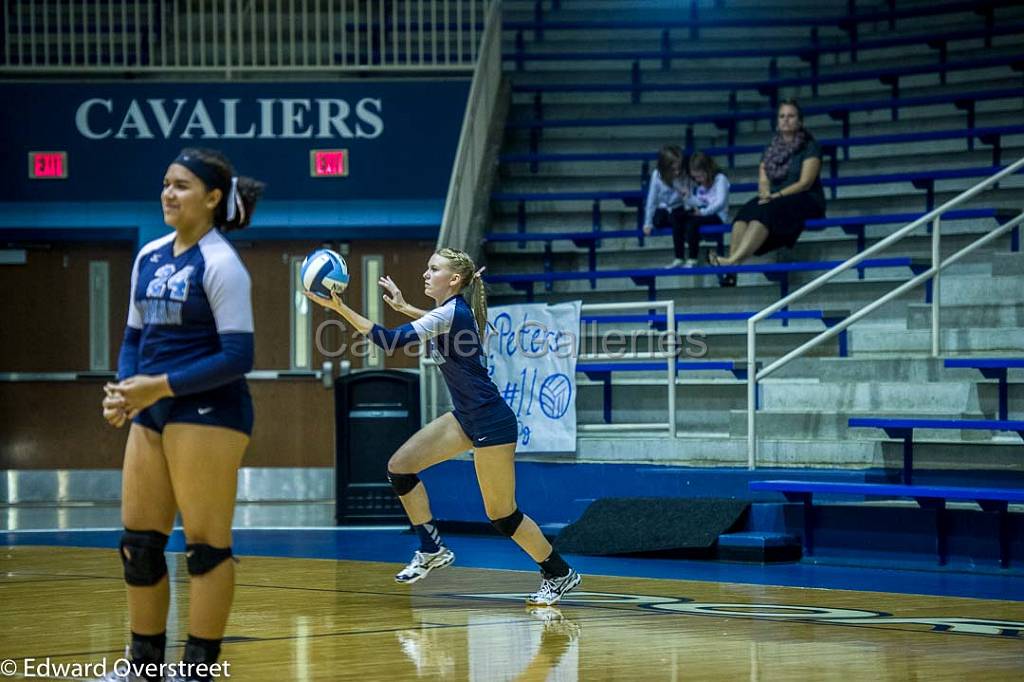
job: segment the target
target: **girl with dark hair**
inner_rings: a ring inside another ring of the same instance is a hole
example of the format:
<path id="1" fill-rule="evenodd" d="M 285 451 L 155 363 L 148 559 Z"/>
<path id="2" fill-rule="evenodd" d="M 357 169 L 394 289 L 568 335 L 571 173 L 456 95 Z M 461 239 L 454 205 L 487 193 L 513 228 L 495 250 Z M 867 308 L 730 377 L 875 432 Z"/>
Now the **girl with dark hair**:
<path id="1" fill-rule="evenodd" d="M 690 190 L 685 200 L 686 212 L 681 220 L 673 223 L 673 236 L 675 259 L 669 267 L 696 266 L 699 255 L 700 231 L 701 226 L 721 224 L 728 220 L 728 205 L 730 184 L 728 178 L 718 167 L 712 158 L 701 152 L 696 152 L 690 157 L 689 166 Z M 689 250 L 689 258 L 685 257 L 687 246 Z"/>
<path id="2" fill-rule="evenodd" d="M 806 220 L 825 216 L 825 198 L 820 179 L 821 159 L 821 148 L 811 133 L 804 128 L 802 114 L 795 100 L 783 100 L 778 108 L 776 133 L 764 153 L 759 169 L 759 195 L 746 203 L 740 210 L 733 223 L 728 257 L 722 257 L 715 253 L 710 254 L 711 265 L 732 265 L 741 263 L 753 255 L 760 255 L 784 246 L 792 248 L 803 231 Z M 734 273 L 721 278 L 722 286 L 734 286 L 736 281 Z"/>
<path id="3" fill-rule="evenodd" d="M 659 152 L 657 168 L 651 173 L 645 207 L 643 233 L 650 236 L 655 228 L 672 226 L 674 231 L 683 229 L 687 210 L 685 202 L 689 192 L 688 180 L 685 172 L 686 160 L 682 151 L 677 145 L 665 145 Z"/>
<path id="4" fill-rule="evenodd" d="M 137 669 L 112 671 L 107 680 L 165 680 L 164 663 L 169 602 L 169 581 L 164 552 L 176 513 L 180 510 L 186 539 L 186 564 L 190 575 L 189 630 L 179 677 L 185 680 L 210 680 L 208 666 L 217 661 L 234 591 L 231 526 L 235 500 L 237 472 L 254 425 L 252 403 L 244 377 L 253 365 L 253 320 L 250 278 L 241 260 L 222 232 L 247 227 L 264 184 L 249 178 L 237 177 L 228 159 L 214 150 L 184 149 L 165 171 L 161 200 L 164 220 L 174 231 L 143 246 L 132 269 L 128 319 L 118 363 L 118 383 L 107 384 L 102 416 L 116 428 L 130 422 L 123 467 L 122 508 L 123 533 L 119 550 L 127 586 L 131 640 L 127 655 Z"/>
<path id="5" fill-rule="evenodd" d="M 498 532 L 514 540 L 539 566 L 543 578 L 539 590 L 526 599 L 530 605 L 550 606 L 579 584 L 582 577 L 555 551 L 534 521 L 519 510 L 515 498 L 514 458 L 518 431 L 517 419 L 488 376 L 482 342 L 486 325 L 486 295 L 480 271 L 466 252 L 445 248 L 432 255 L 423 274 L 425 294 L 436 302 L 436 307 L 427 312 L 408 304 L 391 277 L 382 277 L 378 284 L 385 290 L 384 299 L 393 309 L 415 320 L 390 331 L 358 314 L 334 294 L 330 300 L 306 293 L 311 300 L 340 314 L 356 330 L 387 351 L 413 344 L 428 343 L 451 395 L 454 410 L 435 419 L 410 437 L 389 460 L 387 475 L 421 541 L 410 563 L 395 576 L 396 583 L 411 584 L 454 562 L 454 554 L 444 545 L 432 516 L 425 488 L 417 473 L 473 448 L 475 467 L 486 514 Z M 469 286 L 474 286 L 471 306 L 462 295 Z"/>

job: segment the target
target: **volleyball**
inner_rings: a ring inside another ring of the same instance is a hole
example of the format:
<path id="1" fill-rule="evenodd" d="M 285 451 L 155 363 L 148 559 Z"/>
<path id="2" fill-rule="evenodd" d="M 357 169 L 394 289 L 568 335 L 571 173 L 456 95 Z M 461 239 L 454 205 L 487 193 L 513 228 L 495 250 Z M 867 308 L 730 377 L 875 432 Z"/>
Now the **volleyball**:
<path id="1" fill-rule="evenodd" d="M 345 290 L 349 282 L 349 276 L 346 263 L 343 257 L 329 249 L 318 249 L 306 257 L 301 268 L 301 277 L 304 288 L 311 293 L 326 298 L 331 298 L 331 292 L 341 295 Z"/>

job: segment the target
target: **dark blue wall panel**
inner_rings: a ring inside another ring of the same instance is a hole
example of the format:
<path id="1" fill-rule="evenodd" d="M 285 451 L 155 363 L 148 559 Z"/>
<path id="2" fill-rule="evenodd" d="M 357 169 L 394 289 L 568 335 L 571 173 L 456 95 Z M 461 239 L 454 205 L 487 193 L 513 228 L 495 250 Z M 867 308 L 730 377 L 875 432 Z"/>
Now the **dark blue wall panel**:
<path id="1" fill-rule="evenodd" d="M 51 201 L 153 201 L 155 206 L 165 168 L 183 146 L 202 146 L 220 149 L 231 158 L 240 172 L 268 182 L 266 197 L 270 201 L 444 200 L 469 88 L 469 79 L 435 80 L 413 79 L 327 83 L 166 83 L 10 83 L 0 86 L 0 164 L 5 182 L 0 183 L 0 202 Z M 65 180 L 29 180 L 28 151 L 67 151 L 69 177 Z M 350 175 L 343 179 L 310 178 L 310 151 L 314 149 L 348 149 Z"/>

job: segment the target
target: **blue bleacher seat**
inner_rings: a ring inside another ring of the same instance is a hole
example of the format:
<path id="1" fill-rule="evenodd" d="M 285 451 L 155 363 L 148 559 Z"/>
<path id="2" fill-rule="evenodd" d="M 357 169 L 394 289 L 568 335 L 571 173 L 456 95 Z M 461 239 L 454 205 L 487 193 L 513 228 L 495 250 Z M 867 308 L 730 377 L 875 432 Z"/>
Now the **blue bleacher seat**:
<path id="1" fill-rule="evenodd" d="M 498 242 L 518 242 L 521 249 L 529 241 L 551 242 L 563 240 L 572 241 L 577 247 L 590 249 L 592 255 L 590 265 L 591 269 L 596 269 L 595 242 L 607 238 L 636 238 L 643 246 L 644 235 L 640 229 L 611 231 L 541 232 L 485 233 L 485 241 Z M 804 228 L 809 231 L 818 231 L 835 227 L 842 229 L 845 233 L 857 236 L 857 253 L 864 250 L 866 241 L 865 228 L 872 225 L 895 224 L 908 224 L 924 216 L 926 212 L 835 217 L 808 220 Z M 1001 223 L 1013 217 L 1016 212 L 987 208 L 977 209 L 954 209 L 943 214 L 943 222 L 992 218 Z M 724 245 L 723 235 L 730 232 L 731 226 L 727 224 L 701 226 L 701 234 L 718 244 L 721 249 Z M 1019 251 L 1019 229 L 1012 232 L 1011 251 Z M 654 231 L 655 236 L 671 235 L 671 228 L 659 228 Z"/>
<path id="2" fill-rule="evenodd" d="M 1010 562 L 1008 520 L 1008 503 L 1024 504 L 1024 489 L 882 484 L 878 483 L 853 483 L 801 480 L 763 480 L 749 482 L 749 489 L 756 492 L 780 492 L 790 500 L 802 502 L 804 510 L 803 527 L 803 541 L 805 554 L 811 556 L 814 552 L 813 494 L 848 495 L 868 497 L 906 497 L 914 499 L 921 507 L 936 510 L 936 545 L 938 564 L 945 565 L 948 556 L 947 546 L 948 524 L 945 513 L 945 501 L 950 500 L 976 502 L 983 511 L 996 513 L 999 517 L 998 536 L 1000 567 L 1007 568 Z"/>
<path id="3" fill-rule="evenodd" d="M 898 144 L 955 139 L 967 139 L 968 150 L 973 150 L 975 139 L 992 146 L 992 166 L 1001 165 L 1002 136 L 1024 134 L 1024 125 L 1007 125 L 978 128 L 963 128 L 922 132 L 818 139 L 823 153 L 830 161 L 830 177 L 839 178 L 838 150 L 843 149 L 847 159 L 850 147 L 889 144 Z M 503 163 L 527 162 L 531 164 L 531 171 L 536 172 L 540 162 L 603 162 L 634 161 L 649 162 L 657 158 L 657 152 L 532 153 L 512 153 L 502 154 L 499 160 Z M 738 154 L 755 154 L 763 151 L 763 145 L 706 146 L 700 150 L 711 156 L 725 156 L 732 160 Z M 692 150 L 692 141 L 686 145 Z"/>
<path id="4" fill-rule="evenodd" d="M 517 82 L 512 87 L 513 93 L 573 93 L 630 92 L 634 103 L 639 103 L 643 92 L 695 92 L 728 91 L 734 100 L 736 92 L 753 90 L 769 98 L 769 108 L 776 109 L 781 89 L 870 80 L 878 80 L 890 86 L 892 99 L 900 98 L 899 78 L 939 72 L 942 76 L 951 71 L 963 71 L 1004 66 L 1016 67 L 1024 62 L 1024 53 L 1016 53 L 1011 55 L 989 56 L 935 64 L 890 67 L 853 71 L 844 71 L 822 75 L 802 77 L 788 77 L 751 81 L 725 81 L 654 83 L 643 83 L 640 68 L 635 64 L 631 72 L 631 82 L 542 83 L 534 84 Z M 894 121 L 898 114 L 898 108 L 893 108 Z"/>
<path id="5" fill-rule="evenodd" d="M 1011 420 L 957 419 L 920 419 L 880 418 L 849 418 L 848 427 L 859 428 L 875 428 L 884 430 L 889 437 L 903 440 L 903 458 L 902 479 L 905 484 L 911 484 L 913 473 L 913 433 L 914 429 L 1015 431 L 1024 439 L 1024 421 Z"/>
<path id="6" fill-rule="evenodd" d="M 957 359 L 945 359 L 944 366 L 948 368 L 969 368 L 978 369 L 984 377 L 998 380 L 998 420 L 1008 420 L 1008 368 L 1024 369 L 1024 358 L 955 358 Z"/>
<path id="7" fill-rule="evenodd" d="M 657 361 L 578 362 L 576 366 L 577 373 L 582 373 L 592 380 L 600 380 L 603 384 L 603 419 L 606 424 L 612 423 L 612 390 L 611 375 L 616 372 L 652 372 L 667 371 L 668 359 Z M 747 379 L 747 367 L 745 362 L 693 360 L 676 360 L 675 365 L 676 371 L 724 371 L 732 373 L 735 378 L 742 380 Z"/>
<path id="8" fill-rule="evenodd" d="M 543 128 L 640 126 L 651 125 L 687 125 L 687 140 L 692 138 L 692 125 L 702 123 L 711 123 L 728 133 L 727 147 L 735 147 L 738 122 L 746 121 L 773 121 L 776 113 L 774 108 L 751 111 L 729 110 L 704 114 L 688 115 L 558 119 L 544 118 L 542 101 L 538 92 L 534 100 L 534 120 L 509 121 L 507 128 L 531 129 L 530 152 L 537 152 Z M 805 117 L 823 114 L 842 123 L 842 138 L 850 138 L 850 113 L 887 109 L 891 110 L 895 121 L 900 109 L 906 108 L 950 104 L 966 112 L 966 128 L 975 128 L 976 109 L 978 102 L 1018 98 L 1024 96 L 1024 88 L 1015 87 L 973 91 L 946 92 L 941 94 L 865 100 L 823 105 L 809 105 L 802 107 Z M 729 166 L 735 161 L 730 156 Z"/>
<path id="9" fill-rule="evenodd" d="M 744 48 L 704 50 L 696 49 L 672 49 L 669 28 L 662 28 L 661 49 L 606 51 L 560 51 L 526 52 L 521 32 L 517 37 L 515 50 L 503 54 L 505 60 L 515 62 L 517 70 L 523 70 L 526 62 L 559 61 L 658 60 L 662 69 L 669 69 L 673 60 L 702 60 L 748 58 L 766 60 L 779 57 L 796 56 L 809 63 L 812 77 L 819 73 L 821 56 L 848 52 L 862 54 L 866 51 L 916 45 L 924 45 L 939 50 L 940 61 L 946 58 L 946 45 L 950 42 L 1009 35 L 1024 32 L 1024 24 L 1013 23 L 977 29 L 926 33 L 907 36 L 899 36 L 824 45 L 817 41 L 781 48 Z"/>
<path id="10" fill-rule="evenodd" d="M 823 178 L 820 183 L 826 187 L 853 186 L 883 184 L 910 183 L 914 188 L 925 191 L 926 212 L 933 209 L 935 200 L 935 183 L 940 181 L 989 177 L 1001 171 L 1004 167 L 981 167 L 862 175 L 839 178 Z M 643 203 L 646 196 L 645 188 L 634 190 L 567 191 L 559 192 L 495 192 L 491 194 L 492 201 L 518 202 L 520 206 L 517 217 L 519 231 L 525 231 L 526 221 L 525 203 L 544 201 L 587 201 L 592 203 L 593 221 L 596 226 L 601 224 L 600 202 L 621 200 L 626 206 L 637 209 L 637 227 L 643 224 Z M 731 190 L 738 193 L 757 191 L 757 183 L 732 183 Z M 1024 175 L 1024 167 L 1016 173 Z"/>
<path id="11" fill-rule="evenodd" d="M 549 290 L 550 284 L 556 281 L 589 280 L 594 288 L 597 279 L 631 279 L 636 285 L 648 287 L 648 301 L 656 300 L 656 280 L 660 277 L 702 275 L 718 276 L 727 274 L 756 273 L 764 274 L 770 281 L 777 281 L 780 286 L 780 298 L 788 295 L 790 274 L 796 272 L 809 272 L 829 270 L 841 265 L 844 261 L 832 261 L 749 264 L 726 266 L 702 266 L 671 268 L 656 268 L 537 273 L 510 273 L 489 275 L 484 278 L 490 283 L 505 283 L 525 293 L 529 302 L 534 301 L 534 284 L 543 282 Z M 908 257 L 868 259 L 861 262 L 859 268 L 909 268 L 916 273 L 922 272 L 930 266 L 926 261 Z M 926 285 L 926 302 L 930 301 L 930 287 Z"/>

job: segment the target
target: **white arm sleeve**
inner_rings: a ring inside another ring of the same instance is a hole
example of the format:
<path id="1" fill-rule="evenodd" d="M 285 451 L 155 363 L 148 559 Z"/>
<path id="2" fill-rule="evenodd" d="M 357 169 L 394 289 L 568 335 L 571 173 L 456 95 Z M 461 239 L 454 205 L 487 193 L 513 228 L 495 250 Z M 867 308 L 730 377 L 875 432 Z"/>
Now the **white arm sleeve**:
<path id="1" fill-rule="evenodd" d="M 720 173 L 716 176 L 712 187 L 707 195 L 707 204 L 700 210 L 700 214 L 705 216 L 717 214 L 727 206 L 730 187 L 730 183 L 724 174 Z"/>
<path id="2" fill-rule="evenodd" d="M 422 317 L 410 323 L 422 342 L 426 341 L 449 331 L 453 323 L 455 308 L 454 300 L 445 305 L 432 310 Z"/>
<path id="3" fill-rule="evenodd" d="M 127 326 L 132 328 L 141 330 L 143 326 L 143 319 L 141 310 L 137 303 L 135 298 L 139 275 L 140 261 L 146 253 L 143 249 L 137 256 L 133 265 L 131 276 L 130 293 L 127 322 Z"/>
<path id="4" fill-rule="evenodd" d="M 660 184 L 660 176 L 656 168 L 651 174 L 649 180 L 649 186 L 645 204 L 644 225 L 653 225 L 653 219 L 657 201 L 656 197 L 658 190 L 657 186 Z"/>
<path id="5" fill-rule="evenodd" d="M 219 244 L 215 243 L 208 249 L 203 249 L 206 266 L 203 280 L 203 284 L 215 321 L 218 334 L 236 332 L 253 333 L 254 329 L 251 295 L 251 281 L 248 272 L 231 246 L 224 241 Z"/>

